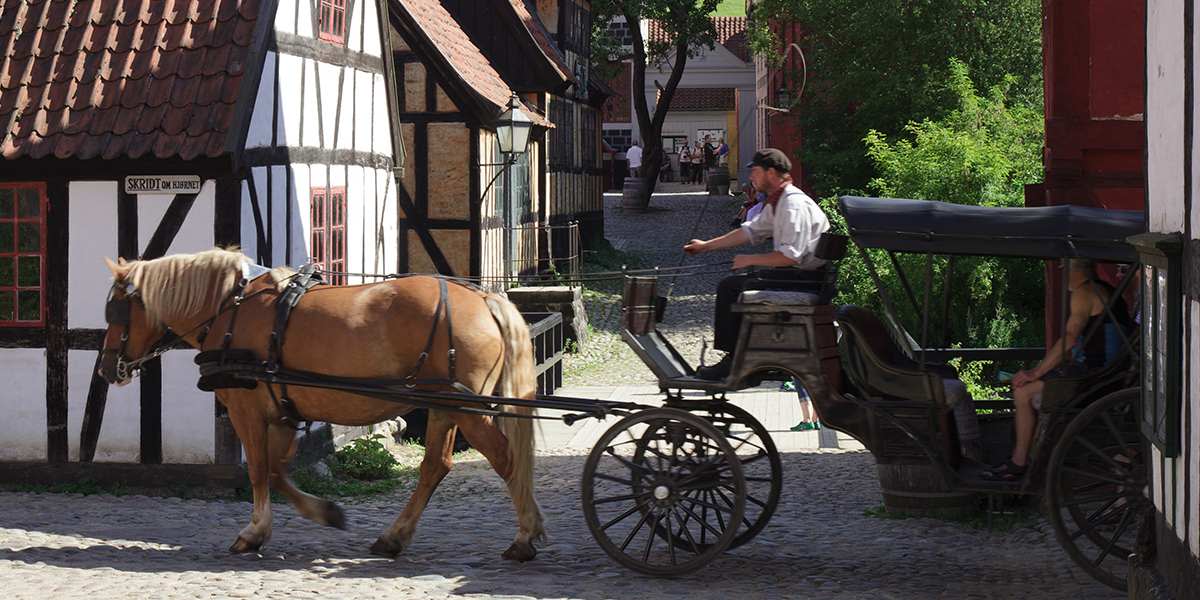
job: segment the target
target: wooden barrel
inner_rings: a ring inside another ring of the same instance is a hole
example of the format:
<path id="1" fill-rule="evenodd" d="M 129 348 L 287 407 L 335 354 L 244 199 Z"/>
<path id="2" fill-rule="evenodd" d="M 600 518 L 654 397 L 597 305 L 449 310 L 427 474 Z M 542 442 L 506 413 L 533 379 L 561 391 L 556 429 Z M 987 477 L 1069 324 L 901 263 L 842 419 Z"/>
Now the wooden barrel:
<path id="1" fill-rule="evenodd" d="M 730 187 L 730 176 L 728 170 L 723 168 L 714 168 L 708 170 L 707 175 L 708 190 L 710 194 L 719 195 L 727 195 Z"/>
<path id="2" fill-rule="evenodd" d="M 643 210 L 647 207 L 642 198 L 642 194 L 644 189 L 644 183 L 641 178 L 631 177 L 627 177 L 624 181 L 623 188 L 622 203 L 622 207 L 626 209 Z"/>
<path id="3" fill-rule="evenodd" d="M 941 517 L 963 517 L 979 511 L 979 498 L 973 492 L 955 491 L 945 485 L 936 467 L 929 463 L 911 464 L 877 464 L 877 471 L 885 508 L 888 512 L 916 516 Z"/>

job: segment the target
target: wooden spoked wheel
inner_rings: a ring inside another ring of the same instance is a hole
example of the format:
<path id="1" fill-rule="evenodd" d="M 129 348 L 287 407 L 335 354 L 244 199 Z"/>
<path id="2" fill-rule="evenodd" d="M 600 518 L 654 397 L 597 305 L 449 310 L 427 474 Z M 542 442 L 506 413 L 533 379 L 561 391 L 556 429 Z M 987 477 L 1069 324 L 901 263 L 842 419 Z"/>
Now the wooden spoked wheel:
<path id="1" fill-rule="evenodd" d="M 1099 399 L 1083 410 L 1067 426 L 1051 457 L 1046 476 L 1049 516 L 1058 539 L 1074 562 L 1098 580 L 1118 590 L 1127 590 L 1128 560 L 1137 534 L 1138 520 L 1145 506 L 1144 490 L 1147 484 L 1145 448 L 1138 427 L 1138 406 L 1140 389 L 1134 388 L 1112 393 Z"/>
<path id="2" fill-rule="evenodd" d="M 681 410 L 664 408 L 647 410 L 622 419 L 602 436 L 586 460 L 582 484 L 582 507 L 589 529 L 604 551 L 621 564 L 636 571 L 657 576 L 681 575 L 703 567 L 731 545 L 743 521 L 746 489 L 741 461 L 723 434 L 699 416 Z M 710 500 L 719 489 L 729 502 Z"/>
<path id="3" fill-rule="evenodd" d="M 777 508 L 782 489 L 782 462 L 776 447 L 767 429 L 744 409 L 725 402 L 697 406 L 678 406 L 702 417 L 723 434 L 741 463 L 746 484 L 746 500 L 742 526 L 730 546 L 735 548 L 753 539 L 767 524 Z M 720 502 L 732 507 L 731 489 L 724 487 L 704 494 L 693 492 L 712 502 Z M 676 545 L 687 542 L 675 539 Z"/>

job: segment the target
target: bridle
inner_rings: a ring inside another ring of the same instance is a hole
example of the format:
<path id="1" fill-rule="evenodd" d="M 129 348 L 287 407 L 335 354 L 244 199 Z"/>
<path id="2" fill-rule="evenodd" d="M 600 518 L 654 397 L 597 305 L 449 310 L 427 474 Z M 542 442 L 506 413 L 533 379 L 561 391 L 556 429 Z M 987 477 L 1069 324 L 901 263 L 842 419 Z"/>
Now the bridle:
<path id="1" fill-rule="evenodd" d="M 109 291 L 105 306 L 105 318 L 109 326 L 122 326 L 119 348 L 102 347 L 102 352 L 116 352 L 115 375 L 119 381 L 128 381 L 138 374 L 144 364 L 159 357 L 174 347 L 177 342 L 191 334 L 201 330 L 198 342 L 202 345 L 211 325 L 226 312 L 237 309 L 243 301 L 259 294 L 274 290 L 272 285 L 247 295 L 244 294 L 245 288 L 253 278 L 250 270 L 243 268 L 243 274 L 226 299 L 222 300 L 220 307 L 215 314 L 181 335 L 177 334 L 168 327 L 162 337 L 153 344 L 143 357 L 131 360 L 127 358 L 126 350 L 128 346 L 131 323 L 132 301 L 142 302 L 140 292 L 131 282 L 114 282 Z M 231 331 L 226 333 L 227 340 L 233 335 Z M 115 297 L 118 291 L 122 293 L 122 297 Z"/>
<path id="2" fill-rule="evenodd" d="M 169 330 L 151 346 L 150 350 L 142 357 L 132 360 L 127 359 L 126 351 L 128 346 L 131 323 L 132 302 L 136 300 L 140 302 L 141 294 L 131 282 L 114 282 L 109 292 L 105 306 L 105 318 L 109 326 L 121 326 L 120 345 L 117 349 L 104 347 L 103 351 L 116 351 L 115 373 L 119 381 L 130 381 L 139 371 L 143 364 L 160 356 L 171 348 L 179 338 Z M 115 297 L 118 291 L 124 294 L 120 297 Z"/>

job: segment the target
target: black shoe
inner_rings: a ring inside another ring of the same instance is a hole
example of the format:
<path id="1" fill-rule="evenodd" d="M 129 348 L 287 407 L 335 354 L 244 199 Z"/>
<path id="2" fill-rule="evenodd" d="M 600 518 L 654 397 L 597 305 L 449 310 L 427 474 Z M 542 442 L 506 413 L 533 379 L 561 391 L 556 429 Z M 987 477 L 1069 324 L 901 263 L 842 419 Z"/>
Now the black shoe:
<path id="1" fill-rule="evenodd" d="M 984 470 L 981 474 L 984 479 L 994 481 L 1003 481 L 1014 482 L 1019 481 L 1024 477 L 1026 470 L 1026 466 L 1018 465 L 1009 460 L 1003 464 Z"/>
<path id="2" fill-rule="evenodd" d="M 728 353 L 719 361 L 712 365 L 700 367 L 696 372 L 696 377 L 700 379 L 712 381 L 720 381 L 725 379 L 729 376 L 732 365 L 732 353 Z"/>

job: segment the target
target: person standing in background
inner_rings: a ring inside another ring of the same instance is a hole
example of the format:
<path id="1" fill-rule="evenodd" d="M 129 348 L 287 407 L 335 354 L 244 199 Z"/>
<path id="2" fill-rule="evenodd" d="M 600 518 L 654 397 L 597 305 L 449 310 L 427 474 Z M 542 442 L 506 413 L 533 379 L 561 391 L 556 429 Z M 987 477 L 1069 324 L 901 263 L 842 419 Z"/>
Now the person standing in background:
<path id="1" fill-rule="evenodd" d="M 694 145 L 691 155 L 692 183 L 703 183 L 704 169 L 703 164 L 704 154 L 701 142 L 697 140 Z"/>
<path id="2" fill-rule="evenodd" d="M 690 146 L 686 143 L 684 143 L 681 148 L 679 153 L 680 175 L 680 181 L 685 183 L 690 181 L 691 171 L 691 153 Z"/>
<path id="3" fill-rule="evenodd" d="M 643 152 L 639 142 L 635 141 L 631 147 L 626 150 L 626 158 L 628 162 L 630 172 L 632 177 L 640 177 L 642 164 Z"/>

